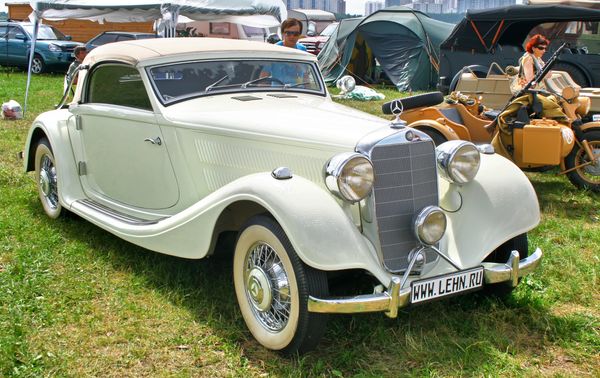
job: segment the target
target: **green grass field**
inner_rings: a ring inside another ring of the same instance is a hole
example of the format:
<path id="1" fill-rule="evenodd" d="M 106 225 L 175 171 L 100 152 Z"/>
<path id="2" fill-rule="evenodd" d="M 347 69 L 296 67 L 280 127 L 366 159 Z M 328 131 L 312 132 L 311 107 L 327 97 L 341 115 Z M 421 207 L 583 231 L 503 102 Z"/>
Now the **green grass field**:
<path id="1" fill-rule="evenodd" d="M 61 96 L 62 75 L 41 75 L 33 78 L 29 110 L 24 121 L 0 121 L 0 377 L 81 376 L 121 377 L 126 376 L 323 376 L 327 377 L 414 376 L 585 376 L 600 377 L 600 196 L 577 190 L 564 178 L 551 173 L 529 175 L 541 202 L 542 222 L 530 235 L 530 248 L 540 246 L 545 255 L 541 268 L 526 279 L 506 302 L 476 294 L 432 303 L 401 311 L 397 319 L 388 319 L 382 314 L 331 317 L 326 335 L 316 351 L 297 358 L 284 358 L 259 346 L 247 330 L 239 312 L 233 289 L 230 257 L 191 261 L 157 254 L 129 244 L 73 215 L 53 222 L 44 215 L 31 174 L 24 174 L 15 154 L 23 149 L 29 126 L 37 114 L 51 109 Z M 0 69 L 0 103 L 13 98 L 23 104 L 26 74 Z M 341 101 L 346 104 L 379 115 L 381 102 Z M 398 93 L 392 90 L 384 90 L 388 100 Z"/>

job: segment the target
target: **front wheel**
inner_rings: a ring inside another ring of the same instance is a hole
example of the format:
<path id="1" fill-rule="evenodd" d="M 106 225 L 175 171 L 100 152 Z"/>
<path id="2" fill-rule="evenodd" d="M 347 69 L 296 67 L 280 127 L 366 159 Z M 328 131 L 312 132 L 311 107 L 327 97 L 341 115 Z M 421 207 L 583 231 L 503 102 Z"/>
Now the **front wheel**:
<path id="1" fill-rule="evenodd" d="M 43 59 L 40 55 L 36 54 L 35 53 L 32 63 L 31 69 L 32 73 L 37 74 L 43 73 L 45 69 L 45 63 Z"/>
<path id="2" fill-rule="evenodd" d="M 328 296 L 328 290 L 326 274 L 304 264 L 297 255 L 280 225 L 270 217 L 261 215 L 251 218 L 241 230 L 235 248 L 233 268 L 234 283 L 237 300 L 243 317 L 248 328 L 257 341 L 268 349 L 277 350 L 286 353 L 302 353 L 314 348 L 325 331 L 327 316 L 323 314 L 311 313 L 306 309 L 309 294 L 321 297 Z"/>
<path id="3" fill-rule="evenodd" d="M 45 212 L 50 218 L 55 219 L 59 217 L 63 212 L 62 204 L 60 204 L 59 197 L 57 173 L 54 155 L 49 142 L 46 138 L 42 138 L 35 147 L 35 176 L 38 188 L 38 192 L 41 203 Z"/>
<path id="4" fill-rule="evenodd" d="M 489 255 L 484 261 L 488 262 L 503 263 L 507 262 L 513 250 L 519 251 L 520 260 L 524 259 L 529 256 L 528 239 L 526 232 L 513 238 L 505 242 Z M 502 298 L 508 297 L 515 288 L 505 282 L 500 283 L 485 285 L 485 293 Z"/>
<path id="5" fill-rule="evenodd" d="M 600 192 L 600 130 L 592 130 L 585 133 L 584 137 L 588 142 L 595 158 L 592 163 L 590 158 L 582 147 L 576 143 L 572 151 L 565 159 L 565 168 L 574 170 L 567 173 L 568 179 L 576 186 L 583 189 L 588 189 L 595 192 Z"/>

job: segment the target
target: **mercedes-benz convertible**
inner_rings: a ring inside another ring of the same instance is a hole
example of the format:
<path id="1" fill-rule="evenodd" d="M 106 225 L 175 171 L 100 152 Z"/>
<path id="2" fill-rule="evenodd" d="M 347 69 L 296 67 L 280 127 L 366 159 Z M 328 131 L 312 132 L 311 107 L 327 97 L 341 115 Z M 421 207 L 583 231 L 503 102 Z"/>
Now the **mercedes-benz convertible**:
<path id="1" fill-rule="evenodd" d="M 152 251 L 192 260 L 223 253 L 216 242 L 222 232 L 237 232 L 233 261 L 233 284 L 240 311 L 252 335 L 266 348 L 292 353 L 313 349 L 324 331 L 328 313 L 382 312 L 396 318 L 399 308 L 482 289 L 507 293 L 540 263 L 543 252 L 528 246 L 527 234 L 540 220 L 537 196 L 526 176 L 515 165 L 494 152 L 490 145 L 478 146 L 466 141 L 452 141 L 436 146 L 425 133 L 407 127 L 401 120 L 388 121 L 332 102 L 314 56 L 293 49 L 247 41 L 181 38 L 118 42 L 93 49 L 80 67 L 78 83 L 72 103 L 39 115 L 29 131 L 23 156 L 26 171 L 34 171 L 42 207 L 51 219 L 70 211 L 123 239 Z M 351 290 L 357 276 L 371 285 Z"/>

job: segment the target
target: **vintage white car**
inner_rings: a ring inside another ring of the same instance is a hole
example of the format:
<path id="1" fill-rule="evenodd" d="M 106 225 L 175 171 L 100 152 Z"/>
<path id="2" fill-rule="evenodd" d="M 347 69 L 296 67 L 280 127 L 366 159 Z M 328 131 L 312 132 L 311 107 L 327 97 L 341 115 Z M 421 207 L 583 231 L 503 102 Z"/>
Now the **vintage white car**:
<path id="1" fill-rule="evenodd" d="M 214 246 L 221 232 L 237 231 L 233 265 L 234 286 L 241 313 L 252 335 L 265 347 L 290 353 L 312 349 L 323 334 L 328 313 L 382 312 L 395 318 L 399 308 L 488 287 L 508 291 L 539 264 L 543 253 L 538 249 L 529 255 L 527 233 L 539 223 L 539 208 L 534 189 L 519 168 L 489 148 L 462 141 L 447 142 L 436 148 L 426 134 L 406 127 L 402 121 L 390 122 L 332 102 L 313 55 L 291 49 L 248 41 L 180 38 L 115 43 L 95 48 L 83 62 L 72 104 L 40 115 L 31 126 L 23 156 L 26 171 L 34 171 L 43 208 L 49 217 L 56 218 L 66 211 L 73 212 L 119 237 L 147 249 L 194 260 L 223 252 Z M 349 292 L 337 297 L 328 294 L 332 276 L 352 288 L 357 275 L 371 286 L 364 292 Z"/>

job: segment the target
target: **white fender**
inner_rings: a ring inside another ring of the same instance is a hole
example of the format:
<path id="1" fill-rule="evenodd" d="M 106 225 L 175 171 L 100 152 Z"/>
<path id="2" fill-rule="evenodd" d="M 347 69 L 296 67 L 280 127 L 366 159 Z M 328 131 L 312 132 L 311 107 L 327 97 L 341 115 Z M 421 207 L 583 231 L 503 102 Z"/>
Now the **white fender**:
<path id="1" fill-rule="evenodd" d="M 63 174 L 60 172 L 78 172 L 77 165 L 72 151 L 67 124 L 68 117 L 64 113 L 68 110 L 57 110 L 43 113 L 37 117 L 32 126 L 29 130 L 23 155 L 24 169 L 27 173 L 29 160 L 35 158 L 35 150 L 30 149 L 36 147 L 31 145 L 33 135 L 39 130 L 43 131 L 50 143 L 55 158 L 57 173 L 59 200 L 61 204 L 64 208 L 69 208 L 71 203 L 75 200 L 85 197 L 79 178 L 76 174 Z"/>
<path id="2" fill-rule="evenodd" d="M 491 252 L 509 239 L 533 229 L 540 221 L 539 205 L 535 191 L 525 174 L 515 165 L 507 159 L 497 154 L 489 155 L 481 154 L 481 165 L 474 181 L 462 186 L 450 184 L 445 180 L 440 180 L 440 206 L 446 210 L 448 223 L 447 230 L 441 246 L 454 261 L 458 261 L 463 268 L 477 266 Z M 447 264 L 437 264 L 436 273 L 441 273 L 452 270 Z M 460 206 L 459 211 L 454 212 Z"/>
<path id="3" fill-rule="evenodd" d="M 212 193 L 182 212 L 150 225 L 134 225 L 125 223 L 98 212 L 90 212 L 87 207 L 78 202 L 74 203 L 71 210 L 112 233 L 135 244 L 154 251 L 186 258 L 202 258 L 208 253 L 214 227 L 221 212 L 230 204 L 240 201 L 251 201 L 259 204 L 268 210 L 281 225 L 300 258 L 308 265 L 321 270 L 364 269 L 371 272 L 384 284 L 389 284 L 390 276 L 384 270 L 378 260 L 373 246 L 362 234 L 340 205 L 326 189 L 308 180 L 298 176 L 285 180 L 274 179 L 270 173 L 259 173 L 240 178 Z"/>

